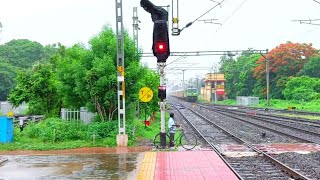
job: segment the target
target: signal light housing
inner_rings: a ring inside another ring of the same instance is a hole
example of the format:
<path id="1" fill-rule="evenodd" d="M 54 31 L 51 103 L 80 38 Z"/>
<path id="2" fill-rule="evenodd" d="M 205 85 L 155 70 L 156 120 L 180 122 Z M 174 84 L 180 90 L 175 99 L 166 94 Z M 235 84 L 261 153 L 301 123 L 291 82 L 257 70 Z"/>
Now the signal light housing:
<path id="1" fill-rule="evenodd" d="M 162 20 L 158 20 L 154 22 L 153 37 L 153 46 L 152 48 L 154 56 L 158 57 L 157 58 L 157 62 L 160 63 L 166 62 L 166 61 L 170 54 L 169 39 L 168 30 L 167 21 Z"/>
<path id="2" fill-rule="evenodd" d="M 158 86 L 158 98 L 160 98 L 160 100 L 162 103 L 165 98 L 166 100 L 166 86 Z"/>

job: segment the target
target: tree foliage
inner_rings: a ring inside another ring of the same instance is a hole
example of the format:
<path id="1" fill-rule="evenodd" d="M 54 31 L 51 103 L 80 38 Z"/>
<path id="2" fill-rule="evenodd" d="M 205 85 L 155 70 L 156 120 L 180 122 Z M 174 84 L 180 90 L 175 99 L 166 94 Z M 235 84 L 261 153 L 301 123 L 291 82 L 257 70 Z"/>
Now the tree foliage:
<path id="1" fill-rule="evenodd" d="M 309 62 L 306 63 L 303 68 L 299 74 L 300 75 L 307 76 L 311 77 L 320 78 L 320 56 L 316 56 L 318 57 L 311 57 Z"/>
<path id="2" fill-rule="evenodd" d="M 32 41 L 25 39 L 19 39 L 17 40 L 12 40 L 8 42 L 3 45 L 0 45 L 0 58 L 6 60 L 13 66 L 24 68 L 28 68 L 32 66 L 34 62 L 39 61 L 41 60 L 44 52 L 43 47 L 40 43 Z"/>
<path id="3" fill-rule="evenodd" d="M 116 47 L 115 43 L 116 39 L 114 33 L 110 27 L 104 27 L 103 31 L 90 40 L 90 49 L 86 49 L 84 46 L 78 44 L 70 48 L 66 49 L 65 57 L 58 58 L 57 65 L 58 91 L 61 96 L 64 106 L 71 108 L 78 108 L 85 105 L 90 109 L 97 112 L 103 121 L 106 117 L 109 120 L 114 119 L 114 114 L 117 109 L 117 76 Z M 146 85 L 153 89 L 157 87 L 155 84 L 147 85 L 150 81 L 155 82 L 157 77 L 148 69 L 140 65 L 140 57 L 138 57 L 134 42 L 128 35 L 125 35 L 125 85 L 126 89 L 125 94 L 125 99 L 127 103 L 127 112 L 136 112 L 132 107 L 138 103 L 138 92 L 140 88 Z"/>
<path id="4" fill-rule="evenodd" d="M 286 84 L 283 93 L 286 99 L 291 100 L 299 100 L 308 101 L 320 98 L 320 79 L 318 78 L 313 78 L 305 76 L 301 76 L 303 77 L 295 77 L 290 79 Z"/>
<path id="5" fill-rule="evenodd" d="M 22 59 L 27 59 L 31 62 L 38 62 L 32 68 L 19 72 L 16 81 L 16 86 L 10 94 L 9 100 L 16 106 L 24 102 L 28 102 L 31 113 L 36 113 L 45 114 L 51 116 L 57 115 L 61 107 L 78 109 L 84 106 L 88 107 L 92 112 L 97 112 L 101 119 L 113 120 L 118 106 L 117 99 L 117 76 L 116 39 L 115 35 L 111 27 L 107 26 L 99 34 L 91 38 L 89 42 L 90 47 L 88 48 L 81 44 L 76 44 L 69 48 L 59 44 L 45 46 L 40 52 L 41 56 L 30 56 L 26 53 Z M 147 85 L 157 93 L 157 89 L 159 76 L 154 72 L 140 64 L 140 57 L 136 55 L 137 50 L 134 42 L 126 33 L 125 40 L 125 96 L 127 117 L 135 114 L 135 105 L 137 105 L 139 89 Z M 15 47 L 28 41 L 13 41 L 5 46 L 11 47 Z M 153 101 L 149 104 L 152 110 L 158 109 L 156 96 L 155 95 Z M 27 51 L 23 51 L 16 54 L 21 54 Z M 10 58 L 8 62 L 14 62 Z M 33 46 L 28 49 L 34 49 Z"/>
<path id="6" fill-rule="evenodd" d="M 249 96 L 253 95 L 253 90 L 256 83 L 256 79 L 254 78 L 253 77 L 253 70 L 257 65 L 256 66 L 256 62 L 260 57 L 260 55 L 251 55 L 248 53 L 244 53 L 244 54 L 240 56 L 235 59 L 231 58 L 229 58 L 225 56 L 221 58 L 221 64 L 220 71 L 224 73 L 225 74 L 226 82 L 226 88 L 227 94 L 229 98 L 234 98 L 237 96 Z"/>
<path id="7" fill-rule="evenodd" d="M 310 58 L 317 55 L 318 51 L 312 47 L 312 44 L 303 44 L 288 42 L 284 44 L 281 44 L 275 48 L 271 50 L 267 56 L 269 61 L 270 83 L 270 89 L 272 89 L 271 93 L 271 97 L 276 98 L 283 98 L 282 92 L 284 89 L 286 82 L 290 77 L 297 76 L 306 63 L 309 62 Z M 254 77 L 256 77 L 258 81 L 265 81 L 266 73 L 266 61 L 265 57 L 261 57 L 257 62 L 258 66 L 254 70 Z M 261 90 L 261 92 L 266 92 L 265 90 Z"/>
<path id="8" fill-rule="evenodd" d="M 30 69 L 19 72 L 16 79 L 16 85 L 10 94 L 8 99 L 14 106 L 18 106 L 24 102 L 29 103 L 29 112 L 33 114 L 43 114 L 51 116 L 57 116 L 59 111 L 58 109 L 59 99 L 56 88 L 55 84 L 55 80 L 51 64 L 42 64 L 38 63 L 40 64 L 35 65 Z"/>
<path id="9" fill-rule="evenodd" d="M 4 101 L 7 100 L 7 97 L 12 88 L 13 88 L 14 84 L 14 79 L 16 75 L 16 68 L 10 64 L 5 62 L 6 61 L 0 59 L 0 101 Z"/>

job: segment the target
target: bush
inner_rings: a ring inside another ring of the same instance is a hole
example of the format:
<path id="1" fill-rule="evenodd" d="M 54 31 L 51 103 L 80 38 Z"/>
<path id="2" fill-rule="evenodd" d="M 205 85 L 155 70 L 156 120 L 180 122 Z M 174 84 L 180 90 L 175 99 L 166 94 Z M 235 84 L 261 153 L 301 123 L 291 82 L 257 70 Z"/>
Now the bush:
<path id="1" fill-rule="evenodd" d="M 291 79 L 287 82 L 286 87 L 283 92 L 284 97 L 288 100 L 297 100 L 310 101 L 316 99 L 320 96 L 319 88 L 318 87 L 320 86 L 320 82 L 318 78 L 312 78 L 304 76 L 300 77 L 295 77 Z"/>
<path id="2" fill-rule="evenodd" d="M 112 147 L 116 146 L 116 137 L 118 133 L 118 120 L 102 122 L 93 122 L 89 124 L 85 124 L 79 121 L 67 121 L 56 118 L 48 118 L 36 124 L 32 122 L 30 122 L 21 133 L 19 128 L 14 128 L 14 139 L 13 143 L 3 144 L 0 146 L 0 150 L 49 150 L 66 149 L 84 147 Z M 147 139 L 151 140 L 160 130 L 160 118 L 158 113 L 154 121 L 151 122 L 151 126 L 145 128 L 143 119 L 126 120 L 126 133 L 128 136 L 128 146 L 139 145 L 138 142 L 142 139 Z"/>

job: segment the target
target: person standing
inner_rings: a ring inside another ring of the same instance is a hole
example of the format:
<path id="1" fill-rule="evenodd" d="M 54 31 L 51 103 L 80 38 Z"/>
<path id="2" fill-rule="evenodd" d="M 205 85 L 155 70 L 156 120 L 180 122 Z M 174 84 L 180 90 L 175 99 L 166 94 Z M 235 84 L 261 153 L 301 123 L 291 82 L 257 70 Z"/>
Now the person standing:
<path id="1" fill-rule="evenodd" d="M 24 117 L 19 117 L 20 133 L 21 131 L 22 133 L 24 126 Z"/>
<path id="2" fill-rule="evenodd" d="M 174 119 L 174 113 L 171 112 L 170 115 L 170 117 L 168 121 L 168 127 L 170 135 L 170 140 L 169 147 L 172 148 L 174 147 L 174 137 L 176 130 L 176 126 L 177 126 Z"/>

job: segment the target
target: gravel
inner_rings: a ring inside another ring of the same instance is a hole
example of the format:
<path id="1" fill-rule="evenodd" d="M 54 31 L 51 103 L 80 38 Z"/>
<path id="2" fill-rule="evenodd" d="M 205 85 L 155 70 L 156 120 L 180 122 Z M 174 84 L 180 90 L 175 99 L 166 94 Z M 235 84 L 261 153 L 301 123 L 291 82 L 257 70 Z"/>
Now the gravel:
<path id="1" fill-rule="evenodd" d="M 201 110 L 198 108 L 193 108 L 195 109 L 203 115 L 209 119 L 213 121 L 219 125 L 232 132 L 242 139 L 253 144 L 268 143 L 295 143 L 300 142 L 292 138 L 274 133 L 274 132 L 266 130 L 250 124 L 243 122 L 239 120 L 236 120 L 230 117 L 227 117 L 211 111 L 203 109 Z M 265 136 L 262 135 L 265 133 Z"/>
<path id="2" fill-rule="evenodd" d="M 274 155 L 275 158 L 286 164 L 290 167 L 294 168 L 295 169 L 299 169 L 297 170 L 311 179 L 318 180 L 320 179 L 320 152 L 315 152 L 313 153 L 306 154 L 292 153 L 285 153 L 277 155 Z"/>

